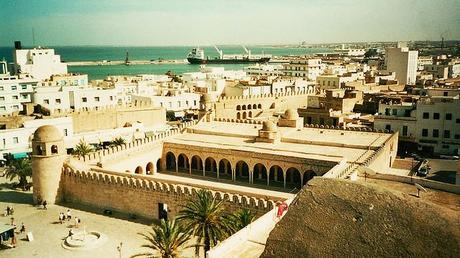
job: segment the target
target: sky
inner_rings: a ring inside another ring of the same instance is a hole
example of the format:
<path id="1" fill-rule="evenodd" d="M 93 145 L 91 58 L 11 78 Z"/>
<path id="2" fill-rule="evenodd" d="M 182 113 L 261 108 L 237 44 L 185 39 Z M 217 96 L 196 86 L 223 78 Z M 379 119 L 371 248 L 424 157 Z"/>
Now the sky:
<path id="1" fill-rule="evenodd" d="M 35 30 L 35 45 L 60 46 L 95 45 L 136 46 L 146 46 L 234 44 L 297 44 L 304 41 L 308 43 L 357 42 L 364 41 L 438 40 L 443 36 L 447 39 L 460 39 L 460 0 L 278 0 L 105 0 L 0 0 L 0 46 L 12 46 L 14 40 L 21 40 L 24 45 L 32 45 L 32 30 Z"/>

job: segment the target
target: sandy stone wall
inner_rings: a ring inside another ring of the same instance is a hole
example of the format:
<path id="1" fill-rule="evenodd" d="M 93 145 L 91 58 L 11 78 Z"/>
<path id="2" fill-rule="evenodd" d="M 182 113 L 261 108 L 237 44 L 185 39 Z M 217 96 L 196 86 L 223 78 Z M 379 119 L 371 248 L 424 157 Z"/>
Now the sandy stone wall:
<path id="1" fill-rule="evenodd" d="M 215 104 L 215 118 L 238 119 L 242 119 L 259 116 L 265 113 L 283 112 L 288 109 L 292 108 L 296 109 L 300 107 L 307 106 L 307 97 L 312 93 L 298 92 L 291 92 L 293 93 L 288 93 L 266 94 L 258 96 L 227 97 L 219 99 Z M 247 113 L 245 118 L 242 113 Z M 240 114 L 240 118 L 238 118 L 238 113 Z"/>
<path id="2" fill-rule="evenodd" d="M 169 210 L 168 218 L 176 216 L 181 209 L 181 206 L 186 204 L 194 195 L 194 190 L 199 189 L 193 187 L 162 182 L 135 175 L 124 176 L 120 175 L 95 172 L 84 172 L 76 171 L 69 167 L 65 166 L 62 173 L 61 184 L 63 191 L 63 201 L 83 204 L 98 208 L 103 212 L 104 209 L 108 209 L 151 219 L 158 219 L 159 213 L 159 203 L 167 203 Z M 270 210 L 274 207 L 274 201 L 236 194 L 219 192 L 216 191 L 212 193 L 219 199 L 224 199 L 227 212 L 232 212 L 242 208 L 247 208 L 255 212 L 258 217 Z"/>

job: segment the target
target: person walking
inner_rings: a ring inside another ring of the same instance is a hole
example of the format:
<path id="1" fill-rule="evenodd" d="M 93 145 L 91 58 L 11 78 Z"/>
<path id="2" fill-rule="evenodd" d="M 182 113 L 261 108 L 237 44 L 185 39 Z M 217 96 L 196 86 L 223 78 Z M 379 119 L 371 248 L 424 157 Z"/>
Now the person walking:
<path id="1" fill-rule="evenodd" d="M 43 205 L 43 209 L 47 210 L 47 206 L 46 208 L 47 204 L 47 202 L 45 199 L 42 204 Z"/>
<path id="2" fill-rule="evenodd" d="M 67 220 L 70 221 L 71 219 L 71 212 L 69 208 L 67 211 Z"/>
<path id="3" fill-rule="evenodd" d="M 59 220 L 60 224 L 62 224 L 64 219 L 64 215 L 63 212 L 60 212 L 59 215 Z"/>
<path id="4" fill-rule="evenodd" d="M 23 234 L 21 233 L 25 233 L 26 229 L 25 225 L 23 224 L 25 223 L 21 223 L 20 233 Z"/>

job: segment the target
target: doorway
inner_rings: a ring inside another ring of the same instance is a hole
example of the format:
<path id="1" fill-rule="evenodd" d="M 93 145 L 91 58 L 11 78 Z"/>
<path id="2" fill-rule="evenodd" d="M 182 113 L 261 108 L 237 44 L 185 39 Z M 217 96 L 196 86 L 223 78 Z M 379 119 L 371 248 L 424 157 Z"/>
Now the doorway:
<path id="1" fill-rule="evenodd" d="M 159 220 L 165 219 L 163 220 L 167 221 L 168 219 L 168 209 L 167 204 L 163 203 L 158 203 L 158 214 Z"/>

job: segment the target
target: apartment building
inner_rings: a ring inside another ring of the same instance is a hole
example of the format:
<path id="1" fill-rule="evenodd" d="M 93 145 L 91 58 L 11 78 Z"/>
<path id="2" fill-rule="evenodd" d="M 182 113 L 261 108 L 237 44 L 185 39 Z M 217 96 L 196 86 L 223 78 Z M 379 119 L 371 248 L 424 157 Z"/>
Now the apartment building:
<path id="1" fill-rule="evenodd" d="M 293 60 L 289 63 L 284 65 L 283 71 L 285 76 L 300 77 L 305 78 L 305 79 L 314 81 L 319 75 L 323 74 L 326 67 L 326 65 L 322 63 L 322 60 L 318 58 L 310 58 L 312 59 Z"/>

